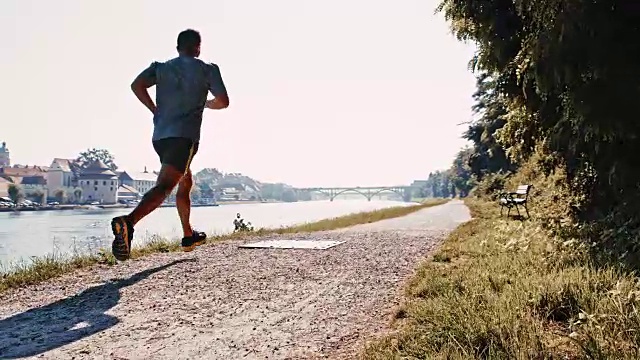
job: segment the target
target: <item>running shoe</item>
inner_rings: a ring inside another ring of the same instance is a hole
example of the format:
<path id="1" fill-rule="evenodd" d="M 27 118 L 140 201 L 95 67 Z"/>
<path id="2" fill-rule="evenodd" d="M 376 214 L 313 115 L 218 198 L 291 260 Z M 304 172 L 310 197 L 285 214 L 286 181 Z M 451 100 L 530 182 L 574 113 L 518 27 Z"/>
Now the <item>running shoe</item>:
<path id="1" fill-rule="evenodd" d="M 188 237 L 184 237 L 182 240 L 182 245 L 183 251 L 188 252 L 194 250 L 196 246 L 203 245 L 206 241 L 207 235 L 203 232 L 192 230 L 192 236 Z"/>
<path id="2" fill-rule="evenodd" d="M 112 218 L 111 225 L 114 236 L 114 240 L 112 244 L 112 252 L 115 258 L 120 261 L 124 261 L 130 258 L 131 248 L 131 243 L 133 238 L 134 230 L 132 222 L 125 216 Z"/>

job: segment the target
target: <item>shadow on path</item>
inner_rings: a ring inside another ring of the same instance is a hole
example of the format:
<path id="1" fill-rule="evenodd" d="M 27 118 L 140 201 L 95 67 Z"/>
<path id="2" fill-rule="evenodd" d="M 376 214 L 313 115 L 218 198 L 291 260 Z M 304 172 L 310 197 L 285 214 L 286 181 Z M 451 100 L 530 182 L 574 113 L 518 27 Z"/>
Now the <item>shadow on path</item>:
<path id="1" fill-rule="evenodd" d="M 157 272 L 164 270 L 179 263 L 195 260 L 191 259 L 183 259 L 137 273 L 129 278 L 106 283 L 86 290 L 76 295 L 42 307 L 31 309 L 4 319 L 0 320 L 0 359 L 11 359 L 34 356 L 74 342 L 107 329 L 119 323 L 119 318 L 104 313 L 117 304 L 120 299 L 120 289 L 134 284 Z"/>

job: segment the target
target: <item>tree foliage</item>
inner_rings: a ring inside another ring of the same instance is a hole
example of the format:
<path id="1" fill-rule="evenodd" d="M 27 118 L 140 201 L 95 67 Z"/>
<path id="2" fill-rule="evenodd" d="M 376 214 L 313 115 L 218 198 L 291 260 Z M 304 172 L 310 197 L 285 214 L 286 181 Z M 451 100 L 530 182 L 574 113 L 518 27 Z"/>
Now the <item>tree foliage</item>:
<path id="1" fill-rule="evenodd" d="M 53 191 L 53 195 L 56 199 L 58 202 L 63 203 L 65 202 L 67 195 L 67 194 L 65 190 L 66 189 L 60 188 Z"/>
<path id="2" fill-rule="evenodd" d="M 454 33 L 460 39 L 474 41 L 479 48 L 471 64 L 474 71 L 489 74 L 494 83 L 491 87 L 504 102 L 506 113 L 500 117 L 505 121 L 498 134 L 510 156 L 518 160 L 530 156 L 540 144 L 554 159 L 555 164 L 567 168 L 567 181 L 574 191 L 585 194 L 584 201 L 577 214 L 587 218 L 606 213 L 610 208 L 626 203 L 634 213 L 638 206 L 638 186 L 640 182 L 640 158 L 637 153 L 640 124 L 637 120 L 637 106 L 640 90 L 635 81 L 640 74 L 640 44 L 637 40 L 640 33 L 640 7 L 633 1 L 539 0 L 444 0 L 439 8 L 450 22 Z"/>
<path id="3" fill-rule="evenodd" d="M 109 151 L 105 149 L 100 149 L 92 148 L 80 153 L 76 161 L 80 167 L 85 168 L 95 161 L 102 161 L 106 165 L 113 171 L 117 171 L 118 167 L 115 163 L 115 158 Z"/>
<path id="4" fill-rule="evenodd" d="M 270 199 L 278 201 L 294 202 L 299 200 L 297 195 L 295 191 L 293 191 L 292 187 L 286 184 L 280 183 L 262 183 L 260 195 L 262 199 Z"/>
<path id="5" fill-rule="evenodd" d="M 8 197 L 16 204 L 17 204 L 24 199 L 24 193 L 22 189 L 19 185 L 15 184 L 9 184 L 7 191 L 8 193 Z"/>
<path id="6" fill-rule="evenodd" d="M 502 172 L 509 172 L 515 170 L 516 164 L 510 159 L 498 137 L 498 133 L 504 126 L 506 122 L 507 109 L 503 98 L 495 90 L 497 82 L 486 73 L 480 73 L 477 79 L 477 90 L 473 97 L 475 101 L 473 108 L 474 114 L 481 116 L 471 124 L 463 137 L 472 142 L 473 146 L 468 152 L 468 162 L 469 170 L 476 180 L 481 181 L 486 174 Z"/>
<path id="7" fill-rule="evenodd" d="M 437 172 L 430 173 L 427 179 L 425 189 L 426 197 L 445 198 L 451 197 L 451 186 L 450 175 L 448 171 L 435 171 Z"/>
<path id="8" fill-rule="evenodd" d="M 81 202 L 82 198 L 83 192 L 82 188 L 75 188 L 73 191 L 74 202 L 79 203 Z"/>
<path id="9" fill-rule="evenodd" d="M 26 198 L 30 200 L 35 202 L 40 203 L 43 201 L 44 191 L 40 189 L 33 189 L 29 191 L 25 191 L 24 196 L 24 198 Z"/>
<path id="10" fill-rule="evenodd" d="M 478 154 L 471 148 L 466 148 L 458 152 L 448 173 L 451 185 L 451 195 L 453 196 L 466 197 L 473 188 L 476 181 L 470 165 L 472 156 Z"/>
<path id="11" fill-rule="evenodd" d="M 193 186 L 190 193 L 190 197 L 192 201 L 199 201 L 202 196 L 202 191 L 200 186 Z"/>

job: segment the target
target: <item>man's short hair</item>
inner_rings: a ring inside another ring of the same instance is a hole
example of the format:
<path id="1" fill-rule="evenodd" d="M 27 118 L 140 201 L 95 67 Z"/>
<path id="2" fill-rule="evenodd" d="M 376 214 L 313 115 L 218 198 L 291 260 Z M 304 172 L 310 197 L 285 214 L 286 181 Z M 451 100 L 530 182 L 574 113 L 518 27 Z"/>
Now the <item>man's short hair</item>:
<path id="1" fill-rule="evenodd" d="M 177 43 L 177 47 L 178 51 L 191 50 L 195 48 L 200 45 L 201 41 L 201 37 L 199 32 L 192 29 L 188 29 L 183 31 L 178 35 Z"/>

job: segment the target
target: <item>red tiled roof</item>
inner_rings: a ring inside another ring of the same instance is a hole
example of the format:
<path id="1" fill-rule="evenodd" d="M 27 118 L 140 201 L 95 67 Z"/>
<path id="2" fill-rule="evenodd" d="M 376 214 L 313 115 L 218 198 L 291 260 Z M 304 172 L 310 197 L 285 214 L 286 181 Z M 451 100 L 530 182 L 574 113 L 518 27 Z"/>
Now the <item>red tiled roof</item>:
<path id="1" fill-rule="evenodd" d="M 53 163 L 57 163 L 61 169 L 65 172 L 69 172 L 73 170 L 73 166 L 75 165 L 75 160 L 72 159 L 54 158 L 52 162 L 53 166 Z"/>
<path id="2" fill-rule="evenodd" d="M 0 167 L 0 174 L 8 176 L 44 176 L 46 172 L 42 167 L 36 166 L 31 167 Z"/>
<path id="3" fill-rule="evenodd" d="M 136 181 L 150 181 L 154 182 L 157 180 L 157 176 L 158 175 L 153 172 L 133 172 L 125 171 L 126 175 L 132 180 Z"/>
<path id="4" fill-rule="evenodd" d="M 139 192 L 134 188 L 130 186 L 123 184 L 118 187 L 118 193 L 123 193 L 125 192 L 138 194 Z"/>

